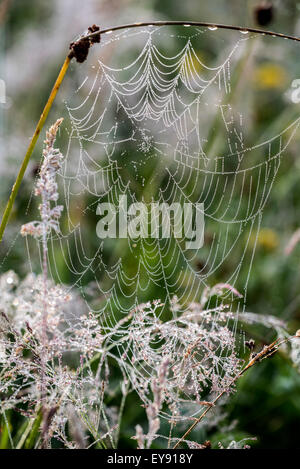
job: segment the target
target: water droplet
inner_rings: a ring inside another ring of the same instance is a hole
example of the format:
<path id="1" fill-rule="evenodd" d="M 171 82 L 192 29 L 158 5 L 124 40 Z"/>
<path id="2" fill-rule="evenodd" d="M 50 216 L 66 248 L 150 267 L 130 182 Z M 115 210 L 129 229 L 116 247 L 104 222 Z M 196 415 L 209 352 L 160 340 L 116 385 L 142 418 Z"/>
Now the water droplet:
<path id="1" fill-rule="evenodd" d="M 214 31 L 218 29 L 218 27 L 216 26 L 209 26 L 208 29 L 212 31 Z"/>
<path id="2" fill-rule="evenodd" d="M 185 24 L 182 26 L 186 27 L 190 27 L 192 25 L 188 24 Z"/>
<path id="3" fill-rule="evenodd" d="M 243 34 L 247 34 L 250 32 L 247 30 L 240 30 L 240 33 Z"/>
<path id="4" fill-rule="evenodd" d="M 7 279 L 7 283 L 10 284 L 14 283 L 13 282 L 13 278 L 12 277 L 8 277 Z"/>
<path id="5" fill-rule="evenodd" d="M 106 34 L 110 34 L 114 31 L 110 30 L 106 32 Z"/>

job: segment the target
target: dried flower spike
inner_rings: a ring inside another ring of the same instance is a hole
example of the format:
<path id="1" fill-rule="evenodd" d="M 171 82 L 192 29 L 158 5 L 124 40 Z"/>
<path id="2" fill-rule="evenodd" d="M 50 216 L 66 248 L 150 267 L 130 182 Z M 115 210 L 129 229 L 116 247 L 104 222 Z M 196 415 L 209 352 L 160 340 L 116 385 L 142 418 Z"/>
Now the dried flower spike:
<path id="1" fill-rule="evenodd" d="M 43 160 L 35 190 L 35 195 L 41 197 L 42 201 L 39 207 L 41 217 L 41 221 L 34 221 L 22 226 L 21 231 L 21 235 L 24 236 L 30 235 L 36 238 L 39 238 L 48 234 L 53 229 L 57 232 L 59 232 L 59 220 L 64 206 L 56 205 L 52 205 L 53 201 L 55 203 L 58 199 L 58 189 L 56 181 L 56 175 L 61 166 L 61 161 L 63 157 L 59 150 L 54 148 L 54 146 L 58 130 L 63 121 L 62 117 L 55 122 L 46 133 L 45 148 L 43 151 Z"/>

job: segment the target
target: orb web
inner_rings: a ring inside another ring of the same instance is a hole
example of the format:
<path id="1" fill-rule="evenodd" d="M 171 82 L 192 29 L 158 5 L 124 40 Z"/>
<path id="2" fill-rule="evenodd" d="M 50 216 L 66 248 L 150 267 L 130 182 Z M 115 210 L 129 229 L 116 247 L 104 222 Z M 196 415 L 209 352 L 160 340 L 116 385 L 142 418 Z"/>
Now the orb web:
<path id="1" fill-rule="evenodd" d="M 202 45 L 218 39 L 215 32 L 200 28 L 147 27 L 106 34 L 88 62 L 81 67 L 81 80 L 66 101 L 65 135 L 67 142 L 63 167 L 59 174 L 60 196 L 66 211 L 60 233 L 52 233 L 48 240 L 49 271 L 56 283 L 69 284 L 70 291 L 79 289 L 89 311 L 96 314 L 105 331 L 110 331 L 112 344 L 118 352 L 116 359 L 145 403 L 150 401 L 149 387 L 155 371 L 167 356 L 172 363 L 168 389 L 170 408 L 178 401 L 187 418 L 200 412 L 199 404 L 208 386 L 217 391 L 226 385 L 238 365 L 234 352 L 238 321 L 246 311 L 248 284 L 263 213 L 280 167 L 281 161 L 298 131 L 300 118 L 293 119 L 275 134 L 262 139 L 251 136 L 248 126 L 250 111 L 243 103 L 243 94 L 234 81 L 245 79 L 243 64 L 257 40 L 256 36 L 237 33 L 219 44 L 220 54 L 206 53 Z M 197 204 L 203 204 L 205 224 L 203 247 L 187 250 L 185 239 L 140 237 L 136 239 L 129 238 L 101 239 L 96 235 L 97 207 L 101 202 L 112 203 L 117 209 L 121 196 L 126 196 L 128 203 L 188 204 L 196 209 Z M 30 262 L 36 264 L 36 246 L 26 240 Z M 197 353 L 187 355 L 186 362 L 179 361 L 197 343 Z M 168 418 L 174 417 L 178 409 L 161 413 Z M 216 301 L 215 294 L 221 291 L 222 299 Z"/>

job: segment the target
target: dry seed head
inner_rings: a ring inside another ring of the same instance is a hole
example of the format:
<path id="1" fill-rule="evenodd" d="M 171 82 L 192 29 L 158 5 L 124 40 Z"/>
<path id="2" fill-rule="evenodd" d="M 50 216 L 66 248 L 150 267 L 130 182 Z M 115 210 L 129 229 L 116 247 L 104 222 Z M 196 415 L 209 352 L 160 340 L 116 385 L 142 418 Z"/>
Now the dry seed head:
<path id="1" fill-rule="evenodd" d="M 35 189 L 35 195 L 41 197 L 41 204 L 39 205 L 39 209 L 41 217 L 41 222 L 37 221 L 34 221 L 22 226 L 21 231 L 21 235 L 24 236 L 30 235 L 36 238 L 40 238 L 44 235 L 49 233 L 52 229 L 59 233 L 59 220 L 64 206 L 52 205 L 59 199 L 58 186 L 56 182 L 56 175 L 61 166 L 61 160 L 64 158 L 59 149 L 54 148 L 54 146 L 58 130 L 63 121 L 62 117 L 54 123 L 46 133 L 45 148 L 43 151 L 43 161 L 39 173 L 39 177 Z"/>
<path id="2" fill-rule="evenodd" d="M 54 123 L 46 133 L 46 139 L 44 143 L 45 143 L 48 148 L 52 148 L 54 144 L 58 130 L 64 119 L 62 118 L 60 118 Z"/>

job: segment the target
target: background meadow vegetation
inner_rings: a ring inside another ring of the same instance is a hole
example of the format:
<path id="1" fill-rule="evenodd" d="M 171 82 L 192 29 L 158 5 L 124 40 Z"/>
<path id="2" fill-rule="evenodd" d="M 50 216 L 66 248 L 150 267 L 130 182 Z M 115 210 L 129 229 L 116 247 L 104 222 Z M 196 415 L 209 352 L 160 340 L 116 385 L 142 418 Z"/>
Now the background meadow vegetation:
<path id="1" fill-rule="evenodd" d="M 70 41 L 90 25 L 96 23 L 103 28 L 133 21 L 162 20 L 195 20 L 258 27 L 255 9 L 260 0 L 212 0 L 208 2 L 172 0 L 87 0 L 83 2 L 79 0 L 32 0 L 26 3 L 18 0 L 2 0 L 0 7 L 0 77 L 5 79 L 7 86 L 7 103 L 0 106 L 0 209 L 3 210 L 27 145 Z M 270 314 L 286 321 L 291 332 L 300 328 L 300 242 L 290 254 L 286 249 L 293 235 L 300 226 L 300 137 L 299 132 L 283 158 L 280 171 L 265 209 L 261 230 L 257 234 L 258 244 L 248 289 L 247 310 L 259 314 Z M 197 441 L 210 440 L 215 448 L 220 440 L 225 445 L 231 441 L 249 437 L 257 437 L 254 448 L 299 448 L 300 390 L 300 374 L 284 353 L 280 353 L 251 370 L 238 384 L 237 392 L 222 409 L 224 416 L 221 423 L 198 430 Z M 246 88 L 238 98 L 246 113 L 250 112 L 252 127 L 246 131 L 249 141 L 264 140 L 274 135 L 299 116 L 300 104 L 291 102 L 291 83 L 296 78 L 300 78 L 299 45 L 282 40 L 269 39 L 265 41 L 249 71 Z M 12 268 L 23 278 L 28 267 L 25 250 L 11 244 L 23 223 L 27 222 L 26 209 L 34 183 L 42 149 L 42 137 L 36 148 L 18 196 L 6 235 L 0 248 L 2 274 Z M 300 2 L 289 0 L 274 0 L 274 16 L 266 28 L 300 37 Z M 125 407 L 120 436 L 120 447 L 137 446 L 131 439 L 134 426 L 146 420 L 144 409 L 137 402 L 136 396 L 130 395 Z M 85 67 L 74 62 L 63 86 L 63 95 L 67 97 L 78 83 L 78 69 Z M 201 51 L 205 58 L 217 57 L 220 52 L 218 43 L 211 43 L 203 36 Z M 272 340 L 272 335 L 266 337 L 264 329 L 246 330 L 261 346 Z M 62 105 L 59 96 L 48 120 L 51 124 L 60 116 Z M 3 420 L 0 424 L 0 448 L 10 447 Z M 22 417 L 12 412 L 9 416 L 11 427 L 17 429 Z M 85 231 L 92 246 L 98 242 L 93 228 Z M 112 407 L 120 405 L 121 392 L 117 391 L 111 398 Z M 60 273 L 65 283 L 72 283 L 69 270 Z M 152 298 L 160 298 L 160 291 L 151 291 Z M 117 390 L 118 371 L 113 376 Z M 241 285 L 247 272 L 241 271 Z M 223 281 L 221 276 L 215 278 L 216 283 Z M 243 340 L 244 331 L 237 331 Z M 253 158 L 259 159 L 261 155 L 255 154 Z M 204 259 L 198 258 L 199 266 Z M 89 203 L 88 196 L 83 205 Z M 109 260 L 109 250 L 105 254 Z"/>

